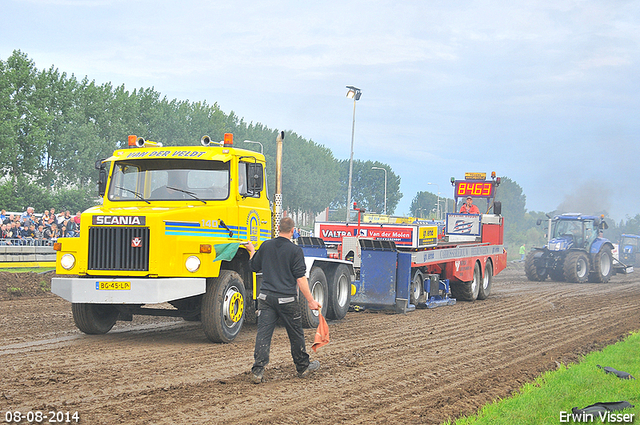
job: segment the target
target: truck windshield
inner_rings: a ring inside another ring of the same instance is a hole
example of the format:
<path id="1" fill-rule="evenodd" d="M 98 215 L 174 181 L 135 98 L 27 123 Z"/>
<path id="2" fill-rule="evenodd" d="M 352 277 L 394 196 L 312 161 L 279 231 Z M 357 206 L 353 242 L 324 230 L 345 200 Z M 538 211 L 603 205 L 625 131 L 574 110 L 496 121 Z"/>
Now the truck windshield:
<path id="1" fill-rule="evenodd" d="M 115 162 L 109 186 L 108 199 L 112 201 L 127 201 L 140 200 L 149 201 L 220 200 L 227 199 L 229 195 L 229 162 L 182 159 L 145 159 L 120 161 Z"/>

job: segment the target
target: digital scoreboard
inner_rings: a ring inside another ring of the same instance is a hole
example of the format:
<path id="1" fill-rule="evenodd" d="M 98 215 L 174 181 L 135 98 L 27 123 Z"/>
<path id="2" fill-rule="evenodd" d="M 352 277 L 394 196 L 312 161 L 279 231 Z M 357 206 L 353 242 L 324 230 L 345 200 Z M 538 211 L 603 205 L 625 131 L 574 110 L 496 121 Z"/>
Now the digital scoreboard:
<path id="1" fill-rule="evenodd" d="M 494 181 L 463 180 L 455 181 L 455 195 L 457 198 L 470 196 L 476 198 L 492 198 L 494 194 Z"/>

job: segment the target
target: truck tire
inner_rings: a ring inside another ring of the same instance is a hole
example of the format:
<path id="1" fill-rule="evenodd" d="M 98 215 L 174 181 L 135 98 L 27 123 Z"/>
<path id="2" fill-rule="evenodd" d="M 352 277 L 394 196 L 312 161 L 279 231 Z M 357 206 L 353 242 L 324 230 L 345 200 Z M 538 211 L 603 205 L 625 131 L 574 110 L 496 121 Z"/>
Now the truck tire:
<path id="1" fill-rule="evenodd" d="M 473 279 L 469 282 L 451 282 L 450 287 L 452 296 L 458 300 L 467 301 L 472 301 L 477 300 L 482 278 L 480 266 L 478 262 L 476 262 L 474 268 Z"/>
<path id="2" fill-rule="evenodd" d="M 344 318 L 349 309 L 351 298 L 351 277 L 349 269 L 345 264 L 339 264 L 332 276 L 332 280 L 330 285 L 328 285 L 327 318 L 333 320 L 340 320 Z"/>
<path id="3" fill-rule="evenodd" d="M 204 332 L 210 341 L 218 343 L 227 343 L 233 341 L 241 330 L 244 320 L 245 290 L 243 282 L 240 276 L 237 272 L 229 270 L 221 270 L 218 278 L 208 278 L 206 285 L 206 293 L 202 296 L 201 311 L 201 320 Z"/>
<path id="4" fill-rule="evenodd" d="M 543 251 L 539 250 L 533 250 L 528 253 L 525 260 L 525 273 L 527 277 L 530 281 L 543 281 L 547 278 L 548 272 L 547 268 L 538 264 L 544 253 Z"/>
<path id="5" fill-rule="evenodd" d="M 493 272 L 493 267 L 490 259 L 487 259 L 485 266 L 485 271 L 482 278 L 482 282 L 479 288 L 477 299 L 482 300 L 487 299 L 491 292 Z"/>
<path id="6" fill-rule="evenodd" d="M 323 270 L 319 267 L 316 266 L 311 269 L 308 281 L 310 291 L 316 301 L 322 305 L 320 312 L 326 317 L 327 310 L 328 288 L 326 277 Z M 298 302 L 302 320 L 302 324 L 304 328 L 316 328 L 319 324 L 319 316 L 317 310 L 311 310 L 305 297 L 301 293 Z"/>
<path id="7" fill-rule="evenodd" d="M 613 263 L 611 250 L 609 246 L 603 246 L 598 254 L 595 255 L 594 262 L 593 266 L 594 270 L 589 276 L 589 281 L 593 282 L 597 282 L 604 283 L 608 282 L 613 274 Z"/>
<path id="8" fill-rule="evenodd" d="M 115 306 L 106 304 L 72 303 L 72 310 L 74 321 L 78 329 L 84 333 L 89 334 L 106 334 L 113 327 L 117 320 L 119 313 Z"/>
<path id="9" fill-rule="evenodd" d="M 412 276 L 410 287 L 410 304 L 417 306 L 422 300 L 422 302 L 426 301 L 426 297 L 423 297 L 424 291 L 424 276 L 420 269 L 415 269 Z"/>
<path id="10" fill-rule="evenodd" d="M 584 252 L 578 251 L 569 252 L 566 257 L 564 263 L 564 275 L 567 282 L 582 283 L 587 281 L 589 273 L 589 261 L 587 256 Z"/>

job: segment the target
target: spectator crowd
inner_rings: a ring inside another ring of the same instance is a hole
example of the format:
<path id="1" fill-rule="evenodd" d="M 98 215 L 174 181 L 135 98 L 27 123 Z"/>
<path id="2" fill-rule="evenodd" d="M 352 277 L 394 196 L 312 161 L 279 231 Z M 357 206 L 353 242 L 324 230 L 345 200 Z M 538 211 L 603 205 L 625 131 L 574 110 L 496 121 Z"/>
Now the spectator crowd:
<path id="1" fill-rule="evenodd" d="M 75 237 L 79 236 L 80 230 L 80 221 L 81 213 L 77 212 L 75 216 L 71 215 L 70 211 L 61 212 L 56 215 L 54 207 L 49 210 L 45 210 L 42 214 L 34 214 L 34 207 L 28 207 L 23 213 L 7 213 L 5 209 L 0 209 L 1 234 L 0 245 L 24 245 L 39 246 L 52 245 L 59 237 Z"/>

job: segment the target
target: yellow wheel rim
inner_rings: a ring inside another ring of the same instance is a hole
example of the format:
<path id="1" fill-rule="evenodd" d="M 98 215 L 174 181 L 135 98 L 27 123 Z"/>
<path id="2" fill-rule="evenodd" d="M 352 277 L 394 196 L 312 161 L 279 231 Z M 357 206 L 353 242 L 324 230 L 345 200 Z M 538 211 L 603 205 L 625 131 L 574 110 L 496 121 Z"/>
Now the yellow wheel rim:
<path id="1" fill-rule="evenodd" d="M 236 323 L 242 318 L 244 302 L 243 299 L 242 294 L 236 291 L 232 296 L 229 301 L 229 317 L 232 322 Z"/>

